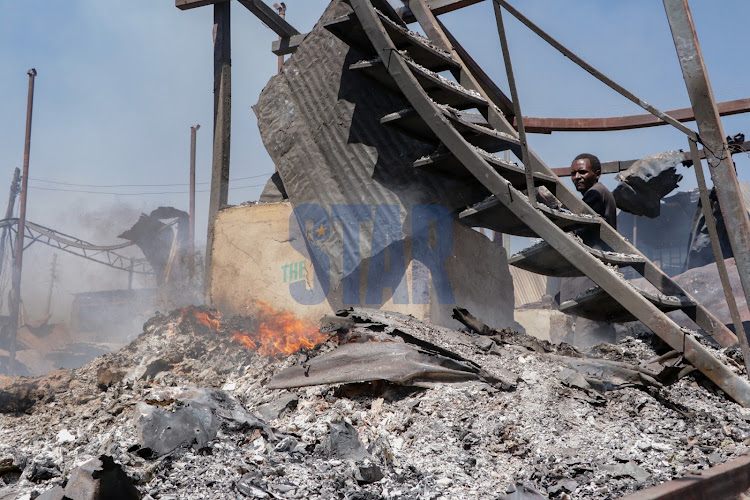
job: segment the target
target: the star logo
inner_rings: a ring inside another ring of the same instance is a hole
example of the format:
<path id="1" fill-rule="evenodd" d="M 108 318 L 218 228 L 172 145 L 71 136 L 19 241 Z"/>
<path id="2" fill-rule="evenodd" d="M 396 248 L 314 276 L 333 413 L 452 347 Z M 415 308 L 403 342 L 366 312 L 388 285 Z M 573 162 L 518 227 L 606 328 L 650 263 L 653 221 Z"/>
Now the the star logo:
<path id="1" fill-rule="evenodd" d="M 315 229 L 315 231 L 317 239 L 320 239 L 325 237 L 326 235 L 327 227 L 321 224 L 318 229 Z"/>

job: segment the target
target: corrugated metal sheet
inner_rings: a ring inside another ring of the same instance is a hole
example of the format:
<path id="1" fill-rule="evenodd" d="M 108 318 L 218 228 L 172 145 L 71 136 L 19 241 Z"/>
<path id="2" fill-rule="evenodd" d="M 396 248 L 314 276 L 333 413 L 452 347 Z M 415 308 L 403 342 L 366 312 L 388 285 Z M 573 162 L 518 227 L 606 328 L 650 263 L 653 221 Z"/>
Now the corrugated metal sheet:
<path id="1" fill-rule="evenodd" d="M 543 296 L 546 292 L 547 282 L 547 277 L 514 267 L 510 265 L 510 272 L 513 279 L 515 296 L 514 307 L 518 307 L 525 304 L 540 301 Z"/>
<path id="2" fill-rule="evenodd" d="M 750 210 L 750 185 L 746 182 L 741 182 L 739 183 L 740 189 L 742 194 L 746 209 Z"/>
<path id="3" fill-rule="evenodd" d="M 307 204 L 321 206 L 329 215 L 333 205 L 384 207 L 397 207 L 404 240 L 411 236 L 412 206 L 438 203 L 451 212 L 456 212 L 483 199 L 490 193 L 476 180 L 440 175 L 414 168 L 413 161 L 436 150 L 437 145 L 418 141 L 380 123 L 380 117 L 408 107 L 407 100 L 348 67 L 373 55 L 347 46 L 319 24 L 307 36 L 295 53 L 285 64 L 282 74 L 274 76 L 262 92 L 254 109 L 264 144 L 275 164 L 294 208 Z M 325 238 L 307 238 L 329 256 L 332 288 L 336 288 L 345 273 L 358 272 L 351 269 L 343 270 L 344 241 L 358 241 L 360 255 L 371 255 L 373 224 L 326 224 L 330 228 Z M 321 19 L 328 20 L 351 13 L 351 7 L 340 0 L 331 3 Z M 389 233 L 388 238 L 396 237 L 396 233 Z"/>

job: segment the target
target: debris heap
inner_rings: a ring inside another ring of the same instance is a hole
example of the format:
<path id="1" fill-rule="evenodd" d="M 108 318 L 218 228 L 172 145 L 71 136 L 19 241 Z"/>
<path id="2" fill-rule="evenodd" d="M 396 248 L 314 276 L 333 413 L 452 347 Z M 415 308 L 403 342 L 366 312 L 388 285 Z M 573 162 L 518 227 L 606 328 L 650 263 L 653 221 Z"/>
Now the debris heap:
<path id="1" fill-rule="evenodd" d="M 326 319 L 322 332 L 267 309 L 264 317 L 221 318 L 217 312 L 203 308 L 189 308 L 151 318 L 138 338 L 119 352 L 107 354 L 76 370 L 53 372 L 39 379 L 0 378 L 0 480 L 5 484 L 1 498 L 60 498 L 80 493 L 83 484 L 93 499 L 117 480 L 131 498 L 321 498 L 373 499 L 502 498 L 516 491 L 545 498 L 612 498 L 727 461 L 750 451 L 750 413 L 731 401 L 696 371 L 672 381 L 648 376 L 661 349 L 647 338 L 628 337 L 617 345 L 601 345 L 584 354 L 565 344 L 555 346 L 511 331 L 471 333 L 430 326 L 405 315 L 357 308 Z M 411 367 L 415 358 L 429 375 L 389 377 L 379 371 L 378 358 L 357 360 L 361 367 L 329 384 L 324 359 L 369 348 L 379 343 L 379 352 L 410 354 L 390 364 L 393 370 Z M 294 376 L 320 376 L 319 385 L 285 389 L 269 388 L 296 384 Z M 735 351 L 713 351 L 740 373 Z M 306 340 L 288 342 L 300 330 Z"/>

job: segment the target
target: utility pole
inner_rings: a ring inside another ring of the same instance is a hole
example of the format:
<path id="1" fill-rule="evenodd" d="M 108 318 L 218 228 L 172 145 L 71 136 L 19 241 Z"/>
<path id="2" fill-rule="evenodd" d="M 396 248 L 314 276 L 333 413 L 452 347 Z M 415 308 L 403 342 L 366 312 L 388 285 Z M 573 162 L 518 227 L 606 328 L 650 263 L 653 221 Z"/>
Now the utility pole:
<path id="1" fill-rule="evenodd" d="M 200 127 L 200 125 L 191 126 L 190 164 L 190 189 L 189 212 L 189 253 L 191 261 L 190 268 L 190 272 L 192 277 L 194 263 L 195 241 L 195 200 L 196 178 L 196 133 Z"/>
<path id="2" fill-rule="evenodd" d="M 210 302 L 211 262 L 215 220 L 221 207 L 227 204 L 230 167 L 231 100 L 231 49 L 230 26 L 230 2 L 214 3 L 214 118 L 212 172 L 209 204 L 204 283 L 204 291 L 206 302 Z"/>
<path id="3" fill-rule="evenodd" d="M 13 177 L 10 188 L 8 203 L 5 216 L 6 221 L 12 217 L 16 197 L 19 191 L 19 184 L 20 170 L 19 168 L 15 168 Z M 3 227 L 0 237 L 0 275 L 2 272 L 5 256 L 5 246 L 9 228 L 7 225 Z"/>
<path id="4" fill-rule="evenodd" d="M 24 247 L 24 239 L 29 168 L 32 115 L 35 77 L 37 73 L 33 67 L 27 72 L 29 79 L 24 155 L 19 218 L 17 230 L 16 253 L 14 261 L 12 277 L 12 285 L 9 304 L 9 330 L 10 338 L 9 375 L 15 375 L 15 360 L 17 345 L 17 336 L 21 290 L 22 263 Z"/>
<path id="5" fill-rule="evenodd" d="M 285 20 L 285 15 L 287 8 L 284 2 L 279 3 L 274 3 L 273 7 L 277 10 L 278 13 L 282 20 Z M 278 59 L 278 74 L 281 74 L 284 61 L 284 56 L 279 54 Z M 279 36 L 279 40 L 281 41 L 283 37 Z"/>
<path id="6" fill-rule="evenodd" d="M 57 254 L 55 253 L 52 260 L 51 267 L 51 272 L 46 305 L 46 309 L 45 316 L 49 316 L 51 312 L 52 293 L 56 277 Z"/>
<path id="7" fill-rule="evenodd" d="M 735 169 L 709 79 L 687 0 L 663 0 L 664 5 L 679 60 L 699 131 L 699 140 L 704 146 L 707 161 L 719 204 L 725 223 L 739 276 L 747 302 L 750 303 L 750 221 L 741 193 Z M 694 158 L 697 173 L 700 159 Z M 709 209 L 707 213 L 707 220 L 712 216 Z M 743 331 L 738 331 L 737 336 L 743 335 Z M 745 347 L 747 343 L 741 341 L 741 346 Z M 717 255 L 717 260 L 724 257 Z"/>

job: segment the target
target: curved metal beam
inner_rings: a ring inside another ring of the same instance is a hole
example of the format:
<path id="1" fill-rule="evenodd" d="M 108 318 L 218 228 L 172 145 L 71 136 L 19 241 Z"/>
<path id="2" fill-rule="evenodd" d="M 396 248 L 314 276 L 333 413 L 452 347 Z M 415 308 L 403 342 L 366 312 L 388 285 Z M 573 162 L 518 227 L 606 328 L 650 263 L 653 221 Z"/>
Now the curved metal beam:
<path id="1" fill-rule="evenodd" d="M 523 117 L 524 123 L 527 132 L 549 134 L 556 131 L 578 132 L 587 131 L 609 131 L 626 130 L 666 125 L 667 123 L 651 114 L 639 114 L 622 116 L 594 118 L 555 118 Z M 717 104 L 720 116 L 726 116 L 750 112 L 750 98 L 746 98 L 723 102 Z M 692 108 L 681 108 L 665 112 L 680 122 L 696 121 Z"/>

